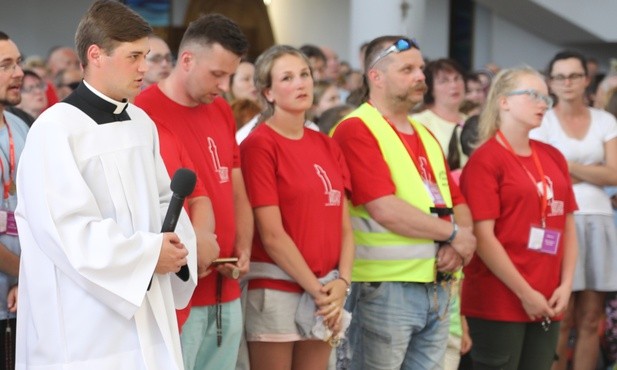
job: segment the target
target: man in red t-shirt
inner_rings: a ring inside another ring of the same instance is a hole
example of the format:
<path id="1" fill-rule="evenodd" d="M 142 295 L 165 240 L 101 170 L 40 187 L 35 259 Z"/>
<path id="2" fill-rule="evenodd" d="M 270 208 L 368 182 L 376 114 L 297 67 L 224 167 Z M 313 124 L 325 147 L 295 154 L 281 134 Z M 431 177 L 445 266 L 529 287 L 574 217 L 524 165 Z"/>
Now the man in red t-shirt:
<path id="1" fill-rule="evenodd" d="M 231 109 L 221 96 L 228 88 L 230 76 L 234 73 L 248 47 L 246 39 L 236 24 L 222 15 L 207 15 L 200 18 L 189 25 L 180 44 L 177 63 L 169 77 L 143 91 L 136 99 L 136 104 L 145 110 L 160 128 L 164 128 L 174 134 L 180 144 L 184 146 L 211 200 L 215 218 L 215 231 L 220 248 L 220 257 L 238 257 L 237 263 L 217 264 L 212 273 L 200 279 L 192 299 L 189 317 L 183 326 L 181 338 L 185 369 L 234 369 L 242 331 L 242 319 L 238 278 L 248 272 L 253 228 L 251 208 L 248 201 L 240 168 L 239 150 L 234 137 L 236 127 Z"/>
<path id="2" fill-rule="evenodd" d="M 374 368 L 431 369 L 442 367 L 448 335 L 448 321 L 440 318 L 447 315 L 448 290 L 436 280 L 437 272 L 451 273 L 470 260 L 475 248 L 475 239 L 471 230 L 471 214 L 458 188 L 452 180 L 442 151 L 436 139 L 422 125 L 410 122 L 408 113 L 413 106 L 422 100 L 425 89 L 422 56 L 415 42 L 400 36 L 384 36 L 369 42 L 365 59 L 365 72 L 370 98 L 334 129 L 333 136 L 343 151 L 349 168 L 352 188 L 351 199 L 354 210 L 352 216 L 356 246 L 356 255 L 352 275 L 354 294 L 360 297 L 355 304 L 350 330 L 350 343 L 353 349 L 352 368 L 361 368 L 369 362 Z"/>

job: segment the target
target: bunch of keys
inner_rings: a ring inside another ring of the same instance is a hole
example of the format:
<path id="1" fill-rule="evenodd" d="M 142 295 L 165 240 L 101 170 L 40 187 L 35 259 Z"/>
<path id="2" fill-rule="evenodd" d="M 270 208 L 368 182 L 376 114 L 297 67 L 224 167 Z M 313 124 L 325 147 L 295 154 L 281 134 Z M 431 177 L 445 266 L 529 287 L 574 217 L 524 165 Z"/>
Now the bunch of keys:
<path id="1" fill-rule="evenodd" d="M 548 332 L 550 328 L 551 323 L 551 319 L 547 316 L 544 316 L 544 317 L 541 323 L 542 329 L 546 332 Z"/>
<path id="2" fill-rule="evenodd" d="M 334 348 L 338 347 L 341 343 L 341 339 L 339 335 L 333 335 L 335 334 L 331 335 L 330 335 L 328 339 L 325 341 L 333 348 Z"/>

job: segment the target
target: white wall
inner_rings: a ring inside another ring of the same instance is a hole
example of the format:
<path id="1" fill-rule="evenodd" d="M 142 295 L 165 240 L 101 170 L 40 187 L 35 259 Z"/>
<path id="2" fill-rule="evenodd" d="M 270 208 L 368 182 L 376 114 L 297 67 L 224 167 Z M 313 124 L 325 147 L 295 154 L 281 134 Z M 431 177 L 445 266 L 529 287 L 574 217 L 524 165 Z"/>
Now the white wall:
<path id="1" fill-rule="evenodd" d="M 269 11 L 277 42 L 299 46 L 305 43 L 329 46 L 338 51 L 341 60 L 348 60 L 354 67 L 358 65 L 358 48 L 361 43 L 383 34 L 404 33 L 417 38 L 424 54 L 432 59 L 448 55 L 448 34 L 449 0 L 406 0 L 411 6 L 406 22 L 402 22 L 400 11 L 401 0 L 272 0 Z M 1 0 L 3 4 L 0 13 L 0 30 L 8 33 L 16 42 L 25 56 L 37 54 L 45 57 L 50 47 L 57 45 L 73 45 L 73 38 L 77 23 L 92 1 L 86 0 Z M 480 5 L 476 5 L 473 54 L 473 67 L 478 68 L 491 60 L 505 67 L 526 63 L 536 68 L 542 69 L 555 52 L 566 47 L 552 44 L 518 27 L 489 11 Z M 606 69 L 611 52 L 605 45 L 580 47 L 581 51 L 598 58 Z M 174 24 L 181 24 L 188 0 L 174 0 Z"/>
<path id="2" fill-rule="evenodd" d="M 61 45 L 74 46 L 74 34 L 80 19 L 92 2 L 83 0 L 54 0 L 50 1 L 36 0 L 2 0 L 2 8 L 0 12 L 0 29 L 8 34 L 13 39 L 20 49 L 21 53 L 26 56 L 35 54 L 45 57 L 49 49 L 54 46 Z"/>
<path id="3" fill-rule="evenodd" d="M 418 39 L 423 55 L 432 59 L 436 59 L 448 56 L 449 44 L 449 14 L 450 10 L 449 5 L 449 0 L 427 0 L 427 3 L 422 34 Z"/>
<path id="4" fill-rule="evenodd" d="M 406 18 L 402 19 L 401 0 L 351 0 L 351 37 L 349 49 L 354 56 L 357 62 L 358 48 L 362 43 L 383 35 L 393 35 L 402 34 L 416 39 L 420 45 L 423 54 L 433 59 L 446 56 L 448 51 L 449 31 L 449 0 L 407 0 L 409 8 Z"/>
<path id="5" fill-rule="evenodd" d="M 404 35 L 422 40 L 423 31 L 424 17 L 426 11 L 426 0 L 414 0 L 408 1 L 409 7 L 406 15 L 403 17 L 400 0 L 382 0 L 378 1 L 370 0 L 351 0 L 350 17 L 350 39 L 347 47 L 349 54 L 353 56 L 351 62 L 354 67 L 358 68 L 360 64 L 359 57 L 359 49 L 362 44 L 380 36 L 387 35 Z"/>
<path id="6" fill-rule="evenodd" d="M 492 13 L 486 8 L 476 3 L 475 5 L 473 33 L 472 54 L 472 69 L 479 69 L 483 67 L 483 65 L 493 60 L 492 53 Z"/>
<path id="7" fill-rule="evenodd" d="M 317 46 L 327 46 L 338 52 L 340 60 L 349 60 L 348 48 L 349 38 L 349 0 L 272 0 L 268 9 L 276 43 L 287 44 L 298 47 L 304 44 L 313 44 Z"/>
<path id="8" fill-rule="evenodd" d="M 417 38 L 424 54 L 435 58 L 448 55 L 448 38 L 449 0 L 407 0 L 410 6 L 407 16 L 404 20 L 400 8 L 401 0 L 273 0 L 268 8 L 276 42 L 290 44 L 296 46 L 306 43 L 329 46 L 338 52 L 340 59 L 348 61 L 355 67 L 359 67 L 358 51 L 361 44 L 376 37 L 388 34 L 403 34 Z"/>
<path id="9" fill-rule="evenodd" d="M 516 26 L 500 17 L 494 15 L 492 18 L 492 37 L 490 46 L 492 54 L 492 61 L 505 68 L 518 66 L 525 64 L 542 71 L 546 66 L 548 62 L 562 47 L 548 42 Z"/>
<path id="10" fill-rule="evenodd" d="M 548 9 L 575 24 L 581 28 L 598 37 L 606 42 L 617 42 L 617 29 L 615 26 L 615 16 L 617 13 L 617 2 L 613 0 L 594 0 L 590 1 L 572 0 L 530 0 L 535 3 Z"/>
<path id="11" fill-rule="evenodd" d="M 497 15 L 477 3 L 474 16 L 473 45 L 473 58 L 472 65 L 474 69 L 481 69 L 486 63 L 493 62 L 504 68 L 520 66 L 524 64 L 542 71 L 555 53 L 563 48 L 526 31 Z"/>

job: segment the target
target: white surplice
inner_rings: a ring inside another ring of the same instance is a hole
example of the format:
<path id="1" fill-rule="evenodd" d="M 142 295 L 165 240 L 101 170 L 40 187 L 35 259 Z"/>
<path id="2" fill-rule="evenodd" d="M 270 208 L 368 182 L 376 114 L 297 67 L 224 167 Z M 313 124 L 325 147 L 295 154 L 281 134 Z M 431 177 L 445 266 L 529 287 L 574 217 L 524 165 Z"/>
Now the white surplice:
<path id="1" fill-rule="evenodd" d="M 17 369 L 58 370 L 126 370 L 153 369 L 170 370 L 183 368 L 175 309 L 186 307 L 196 285 L 196 253 L 195 236 L 188 217 L 183 210 L 176 231 L 189 251 L 189 268 L 191 276 L 188 282 L 182 282 L 175 274 L 153 275 L 162 243 L 161 225 L 171 197 L 170 181 L 159 153 L 158 138 L 154 123 L 142 110 L 132 105 L 126 109 L 132 120 L 99 125 L 80 110 L 66 103 L 59 103 L 44 112 L 30 130 L 18 169 L 17 190 L 19 202 L 16 213 L 22 248 L 18 304 Z M 147 289 L 152 277 L 151 289 Z"/>

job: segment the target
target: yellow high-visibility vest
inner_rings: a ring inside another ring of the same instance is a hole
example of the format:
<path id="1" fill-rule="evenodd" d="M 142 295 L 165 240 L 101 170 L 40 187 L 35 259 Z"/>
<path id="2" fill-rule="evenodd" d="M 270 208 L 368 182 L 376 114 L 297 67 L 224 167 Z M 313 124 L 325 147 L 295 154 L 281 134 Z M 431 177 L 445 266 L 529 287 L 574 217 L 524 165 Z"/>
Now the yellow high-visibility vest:
<path id="1" fill-rule="evenodd" d="M 409 238 L 391 232 L 372 219 L 364 206 L 349 205 L 354 233 L 356 252 L 352 273 L 352 280 L 360 282 L 382 282 L 387 281 L 410 282 L 432 282 L 435 276 L 435 258 L 438 247 L 434 240 Z M 365 103 L 349 114 L 345 119 L 355 117 L 360 118 L 376 139 L 383 157 L 389 168 L 396 190 L 394 195 L 430 215 L 430 209 L 435 206 L 432 198 L 425 186 L 424 182 L 405 146 L 394 129 L 372 105 Z M 424 147 L 439 189 L 447 207 L 452 207 L 452 202 L 443 154 L 439 143 L 424 126 L 409 119 L 409 121 Z M 335 132 L 336 126 L 331 133 Z"/>

